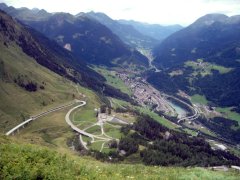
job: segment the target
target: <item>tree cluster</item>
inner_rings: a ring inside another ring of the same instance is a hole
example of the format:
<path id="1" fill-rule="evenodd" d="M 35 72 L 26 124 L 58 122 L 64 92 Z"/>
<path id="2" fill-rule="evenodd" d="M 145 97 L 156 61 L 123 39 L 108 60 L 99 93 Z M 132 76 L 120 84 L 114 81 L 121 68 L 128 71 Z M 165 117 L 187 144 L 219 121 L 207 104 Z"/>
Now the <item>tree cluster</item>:
<path id="1" fill-rule="evenodd" d="M 240 159 L 233 155 L 228 152 L 219 150 L 213 150 L 209 144 L 203 139 L 199 137 L 190 137 L 186 134 L 170 130 L 155 121 L 149 117 L 143 116 L 138 118 L 138 121 L 132 126 L 134 130 L 138 132 L 142 136 L 149 140 L 145 144 L 145 149 L 140 152 L 141 157 L 143 162 L 147 165 L 177 166 L 204 166 L 227 165 L 240 165 Z M 134 141 L 137 142 L 136 138 L 143 139 L 142 137 L 136 137 L 135 135 Z M 170 136 L 166 138 L 167 131 Z"/>
<path id="2" fill-rule="evenodd" d="M 19 86 L 25 89 L 26 91 L 33 92 L 37 91 L 37 83 L 30 80 L 25 80 L 23 77 L 23 76 L 18 75 L 17 78 L 14 79 L 14 82 Z"/>
<path id="3" fill-rule="evenodd" d="M 121 138 L 119 143 L 118 148 L 120 150 L 124 150 L 126 152 L 126 156 L 130 155 L 131 154 L 136 153 L 138 150 L 138 144 L 133 138 L 129 137 L 124 137 L 126 138 Z"/>
<path id="4" fill-rule="evenodd" d="M 211 130 L 215 132 L 222 137 L 233 142 L 238 143 L 236 144 L 240 143 L 240 128 L 237 121 L 232 120 L 221 117 L 215 117 L 213 118 L 208 120 L 203 118 L 199 118 L 198 120 L 207 127 Z"/>

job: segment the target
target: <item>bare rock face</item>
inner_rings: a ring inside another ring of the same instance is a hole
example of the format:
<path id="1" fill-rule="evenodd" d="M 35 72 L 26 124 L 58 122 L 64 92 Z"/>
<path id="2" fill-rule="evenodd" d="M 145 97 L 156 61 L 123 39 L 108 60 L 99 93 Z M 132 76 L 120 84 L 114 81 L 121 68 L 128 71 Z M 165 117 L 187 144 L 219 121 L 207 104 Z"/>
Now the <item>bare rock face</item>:
<path id="1" fill-rule="evenodd" d="M 64 45 L 64 48 L 68 50 L 68 51 L 72 51 L 71 46 L 72 45 L 68 43 Z"/>

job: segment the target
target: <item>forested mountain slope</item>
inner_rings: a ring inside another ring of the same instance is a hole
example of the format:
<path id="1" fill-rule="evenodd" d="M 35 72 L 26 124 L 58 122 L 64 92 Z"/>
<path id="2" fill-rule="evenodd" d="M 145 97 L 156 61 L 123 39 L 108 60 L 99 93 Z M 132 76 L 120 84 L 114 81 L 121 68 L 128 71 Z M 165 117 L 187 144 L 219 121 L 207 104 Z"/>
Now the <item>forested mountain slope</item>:
<path id="1" fill-rule="evenodd" d="M 189 26 L 175 33 L 162 42 L 155 50 L 155 55 L 154 64 L 160 68 L 161 67 L 164 69 L 161 73 L 151 74 L 148 81 L 154 84 L 161 89 L 172 93 L 176 93 L 180 89 L 191 95 L 196 94 L 201 94 L 206 96 L 208 100 L 212 101 L 214 106 L 231 106 L 236 107 L 240 112 L 239 108 L 240 78 L 240 28 L 240 16 L 234 16 L 230 17 L 220 14 L 209 14 L 200 18 L 195 22 Z"/>
<path id="2" fill-rule="evenodd" d="M 111 96 L 129 99 L 129 96 L 114 88 L 104 83 L 106 79 L 91 69 L 84 63 L 77 59 L 68 51 L 61 47 L 55 42 L 50 40 L 38 32 L 21 24 L 5 13 L 0 10 L 0 82 L 0 95 L 1 101 L 0 105 L 1 117 L 1 131 L 8 129 L 18 122 L 28 118 L 32 113 L 42 111 L 48 107 L 59 106 L 59 104 L 67 102 L 74 99 L 77 96 L 75 88 L 69 80 L 96 91 L 97 92 L 102 92 L 103 88 L 105 89 L 103 93 Z"/>
<path id="3" fill-rule="evenodd" d="M 107 27 L 114 33 L 121 38 L 121 40 L 130 46 L 134 48 L 138 48 L 151 49 L 159 43 L 157 39 L 155 38 L 142 33 L 131 25 L 132 24 L 123 24 L 116 20 L 114 20 L 107 16 L 106 14 L 102 13 L 88 12 L 90 13 L 81 13 L 78 15 L 86 16 L 90 18 L 94 19 L 98 21 Z"/>
<path id="4" fill-rule="evenodd" d="M 222 14 L 209 14 L 200 18 L 189 26 L 173 34 L 162 42 L 158 47 L 156 47 L 154 52 L 156 57 L 154 63 L 158 66 L 168 67 L 172 67 L 180 65 L 189 60 L 196 60 L 199 58 L 203 58 L 208 61 L 217 63 L 222 65 L 231 66 L 238 64 L 237 60 L 240 54 L 239 50 L 240 44 L 240 16 L 236 16 L 228 17 Z"/>
<path id="5" fill-rule="evenodd" d="M 88 63 L 93 64 L 109 66 L 113 66 L 120 65 L 127 66 L 131 65 L 136 66 L 141 66 L 148 67 L 148 62 L 147 58 L 134 49 L 129 47 L 121 41 L 117 35 L 113 34 L 111 30 L 106 27 L 99 22 L 93 19 L 89 18 L 85 16 L 74 16 L 68 13 L 57 13 L 51 14 L 46 12 L 40 15 L 33 10 L 18 8 L 8 7 L 1 4 L 0 8 L 21 21 L 42 33 L 49 38 L 55 40 L 60 46 L 64 47 L 70 51 L 76 58 L 81 59 Z"/>

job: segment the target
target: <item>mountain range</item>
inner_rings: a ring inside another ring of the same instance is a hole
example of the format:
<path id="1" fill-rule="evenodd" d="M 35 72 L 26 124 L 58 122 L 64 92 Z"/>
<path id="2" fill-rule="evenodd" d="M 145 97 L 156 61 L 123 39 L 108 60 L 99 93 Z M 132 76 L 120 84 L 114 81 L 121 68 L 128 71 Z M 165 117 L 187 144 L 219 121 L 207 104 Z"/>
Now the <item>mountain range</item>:
<path id="1" fill-rule="evenodd" d="M 111 66 L 118 64 L 124 64 L 127 66 L 130 64 L 139 66 L 148 67 L 148 59 L 135 50 L 153 49 L 158 44 L 165 38 L 171 34 L 182 28 L 180 25 L 166 26 L 154 25 L 131 21 L 115 20 L 112 19 L 103 13 L 97 13 L 93 12 L 85 13 L 79 13 L 75 16 L 67 13 L 49 13 L 43 9 L 41 10 L 36 8 L 31 10 L 27 8 L 18 8 L 10 7 L 3 3 L 0 3 L 0 8 L 12 16 L 18 19 L 25 24 L 29 25 L 49 38 L 55 40 L 60 45 L 71 51 L 76 57 L 81 58 L 89 63 Z"/>
<path id="2" fill-rule="evenodd" d="M 29 26 L 26 26 L 1 11 L 1 17 L 0 21 L 1 27 L 1 43 L 5 46 L 0 50 L 5 51 L 3 50 L 7 48 L 12 47 L 20 48 L 22 52 L 26 54 L 26 56 L 33 58 L 37 63 L 66 78 L 82 85 L 93 89 L 96 91 L 102 91 L 102 88 L 105 87 L 104 93 L 109 93 L 113 95 L 113 96 L 118 95 L 122 96 L 124 98 L 128 98 L 128 95 L 122 93 L 118 90 L 104 83 L 106 80 L 103 76 L 99 74 L 90 68 L 88 66 L 81 58 L 77 57 L 71 52 L 65 49 L 59 45 L 54 41 L 49 39 Z M 7 63 L 11 64 L 11 60 Z M 1 58 L 4 59 L 4 57 Z"/>
<path id="3" fill-rule="evenodd" d="M 96 20 L 101 23 L 107 27 L 114 33 L 120 37 L 122 41 L 126 43 L 128 45 L 134 48 L 137 48 L 142 49 L 140 48 L 148 49 L 150 48 L 151 49 L 156 46 L 159 42 L 155 37 L 148 36 L 147 34 L 142 33 L 130 24 L 124 24 L 119 22 L 121 21 L 117 21 L 112 19 L 105 14 L 103 13 L 96 13 L 92 11 L 93 12 L 85 13 L 80 13 L 79 15 L 87 16 L 88 17 Z"/>
<path id="4" fill-rule="evenodd" d="M 14 179 L 16 174 L 27 179 L 62 178 L 70 179 L 79 178 L 105 179 L 110 176 L 118 179 L 135 178 L 126 175 L 135 173 L 135 177 L 142 178 L 134 169 L 142 164 L 154 166 L 171 166 L 176 171 L 176 166 L 188 167 L 183 178 L 205 178 L 213 176 L 193 172 L 189 166 L 211 167 L 225 164 L 227 168 L 240 165 L 238 145 L 240 141 L 240 75 L 240 16 L 229 17 L 222 14 L 210 14 L 203 16 L 187 27 L 153 25 L 129 20 L 113 20 L 105 14 L 92 12 L 74 15 L 67 13 L 50 13 L 41 9 L 16 8 L 0 3 L 0 51 L 0 133 L 5 133 L 27 119 L 31 120 L 9 139 L 0 135 L 0 150 L 3 155 L 0 159 L 0 179 Z M 22 142 L 45 146 L 47 150 L 24 144 Z M 151 176 L 144 167 L 146 178 L 159 178 L 159 174 Z M 110 166 L 97 162 L 95 159 L 115 164 Z M 228 172 L 235 179 L 240 173 Z M 127 170 L 125 163 L 130 163 L 135 165 Z M 54 155 L 56 150 L 67 155 Z M 169 179 L 178 177 L 179 171 L 176 176 L 168 175 Z M 185 113 L 180 117 L 179 109 Z M 139 52 L 145 52 L 149 59 Z M 201 99 L 194 102 L 193 97 Z M 150 167 L 155 173 L 156 167 Z M 60 111 L 58 107 L 66 107 Z M 217 112 L 223 108 L 223 113 Z M 74 157 L 74 162 L 68 161 Z M 205 168 L 206 172 L 212 171 Z M 117 162 L 123 162 L 120 166 Z M 95 157 L 90 158 L 84 155 Z"/>
<path id="5" fill-rule="evenodd" d="M 154 53 L 155 57 L 154 63 L 158 66 L 171 67 L 179 65 L 189 60 L 195 60 L 200 58 L 204 58 L 205 60 L 225 65 L 236 65 L 237 63 L 236 59 L 239 57 L 240 38 L 239 34 L 240 26 L 240 16 L 236 16 L 228 17 L 222 14 L 209 14 L 200 18 L 192 24 L 185 28 L 171 35 L 155 48 Z"/>
<path id="6" fill-rule="evenodd" d="M 17 18 L 22 22 L 32 27 L 42 33 L 49 38 L 55 40 L 58 44 L 72 52 L 73 55 L 78 58 L 82 58 L 86 62 L 92 64 L 104 65 L 111 66 L 123 64 L 130 65 L 148 66 L 148 62 L 147 58 L 134 49 L 129 47 L 120 40 L 117 35 L 113 34 L 108 28 L 97 21 L 89 18 L 85 16 L 74 16 L 70 14 L 66 13 L 60 13 L 50 14 L 42 10 L 30 10 L 25 8 L 16 9 L 12 7 L 9 7 L 4 4 L 1 4 L 0 8 L 8 13 L 13 16 Z M 35 12 L 39 12 L 41 11 L 40 16 Z"/>
<path id="7" fill-rule="evenodd" d="M 158 40 L 158 44 L 166 38 L 172 34 L 182 29 L 183 28 L 182 26 L 177 24 L 175 25 L 171 25 L 165 26 L 157 24 L 151 24 L 139 22 L 131 20 L 118 20 L 119 23 L 133 26 L 136 30 L 143 34 Z"/>
<path id="8" fill-rule="evenodd" d="M 238 95 L 240 92 L 239 76 L 240 72 L 240 50 L 240 15 L 229 17 L 222 14 L 209 14 L 200 18 L 187 27 L 171 35 L 163 41 L 160 45 L 155 48 L 154 52 L 155 58 L 153 62 L 156 66 L 164 69 L 161 73 L 150 75 L 152 76 L 148 79 L 159 88 L 164 89 L 169 92 L 176 92 L 180 89 L 191 95 L 196 94 L 201 94 L 206 96 L 208 100 L 212 102 L 214 106 L 223 106 L 239 108 L 240 104 L 239 105 L 240 100 Z"/>

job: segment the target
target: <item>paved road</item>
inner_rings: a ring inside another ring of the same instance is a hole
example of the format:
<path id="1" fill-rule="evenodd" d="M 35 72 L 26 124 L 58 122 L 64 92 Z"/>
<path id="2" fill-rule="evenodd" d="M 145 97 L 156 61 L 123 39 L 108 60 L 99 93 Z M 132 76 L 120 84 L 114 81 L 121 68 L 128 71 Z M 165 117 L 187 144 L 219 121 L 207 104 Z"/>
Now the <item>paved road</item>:
<path id="1" fill-rule="evenodd" d="M 175 97 L 170 95 L 164 94 L 165 97 L 170 97 L 181 102 L 186 105 L 194 111 L 194 114 L 190 116 L 183 117 L 179 119 L 178 120 L 177 122 L 179 123 L 184 120 L 190 120 L 188 121 L 192 120 L 190 121 L 197 119 L 200 115 L 200 113 L 198 109 L 195 105 L 192 106 L 185 102 Z"/>
<path id="2" fill-rule="evenodd" d="M 79 139 L 81 143 L 86 150 L 88 150 L 87 143 L 84 142 L 82 138 L 82 135 L 80 133 L 79 138 Z"/>
<path id="3" fill-rule="evenodd" d="M 38 118 L 39 118 L 52 112 L 54 112 L 70 106 L 71 106 L 77 102 L 79 100 L 74 100 L 74 101 L 68 104 L 56 107 L 44 112 L 37 115 L 33 116 L 30 118 L 21 123 L 7 132 L 6 135 L 8 136 L 12 134 L 14 134 L 14 132 L 19 131 L 20 128 L 24 128 L 25 126 L 26 125 L 32 121 L 37 119 Z"/>
<path id="4" fill-rule="evenodd" d="M 86 102 L 84 101 L 79 101 L 77 102 L 82 103 L 78 105 L 69 110 L 65 117 L 65 119 L 68 125 L 75 131 L 81 134 L 91 138 L 96 138 L 104 140 L 111 140 L 111 139 L 98 136 L 88 133 L 83 130 L 80 129 L 71 122 L 70 118 L 70 114 L 76 109 L 85 105 L 86 105 Z"/>
<path id="5" fill-rule="evenodd" d="M 187 116 L 182 118 L 177 121 L 179 123 L 184 120 L 188 120 L 191 121 L 197 119 L 200 115 L 200 113 L 196 107 L 194 108 L 192 106 L 193 111 L 194 110 L 194 114 L 190 116 Z"/>

